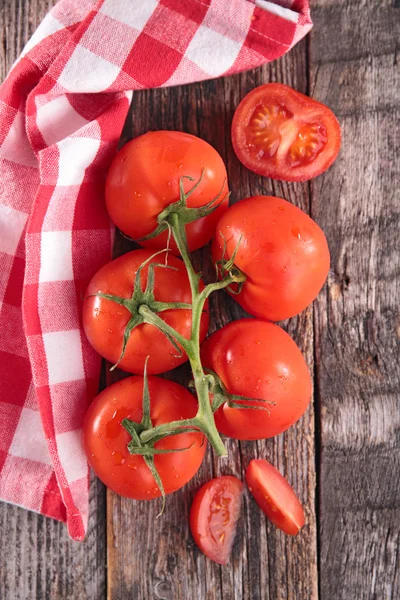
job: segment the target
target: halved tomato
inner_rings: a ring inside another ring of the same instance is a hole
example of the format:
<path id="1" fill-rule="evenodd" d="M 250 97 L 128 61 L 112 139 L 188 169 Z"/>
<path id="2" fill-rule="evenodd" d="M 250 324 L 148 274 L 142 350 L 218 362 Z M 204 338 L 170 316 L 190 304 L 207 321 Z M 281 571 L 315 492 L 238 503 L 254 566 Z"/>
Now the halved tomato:
<path id="1" fill-rule="evenodd" d="M 191 531 L 197 545 L 208 558 L 222 565 L 226 565 L 229 559 L 236 531 L 236 525 L 240 514 L 243 484 L 240 480 L 232 476 L 223 476 L 209 481 L 200 488 L 193 501 L 190 512 L 190 525 Z"/>
<path id="2" fill-rule="evenodd" d="M 305 524 L 304 512 L 301 504 L 292 488 L 280 472 L 267 461 L 263 459 L 253 459 L 248 466 L 245 477 L 249 489 L 261 509 L 272 523 L 289 535 L 296 535 Z"/>
<path id="3" fill-rule="evenodd" d="M 340 148 L 341 134 L 338 120 L 328 107 L 283 84 L 271 83 L 257 87 L 244 97 L 236 110 L 232 124 L 232 140 L 235 153 L 243 165 L 255 173 L 275 179 L 287 181 L 303 181 L 311 179 L 321 174 L 331 166 L 337 157 Z"/>

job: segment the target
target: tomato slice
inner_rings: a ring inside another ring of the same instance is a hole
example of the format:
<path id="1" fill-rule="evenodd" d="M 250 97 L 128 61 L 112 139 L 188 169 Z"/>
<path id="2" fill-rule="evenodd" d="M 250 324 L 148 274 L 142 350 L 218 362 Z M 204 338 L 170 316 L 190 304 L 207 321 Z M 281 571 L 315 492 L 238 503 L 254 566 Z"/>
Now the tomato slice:
<path id="1" fill-rule="evenodd" d="M 261 509 L 272 523 L 289 535 L 296 535 L 305 523 L 305 518 L 303 509 L 301 504 L 292 488 L 280 472 L 267 461 L 263 459 L 253 459 L 248 466 L 245 477 L 249 489 Z"/>
<path id="2" fill-rule="evenodd" d="M 223 476 L 209 481 L 200 488 L 193 501 L 190 512 L 190 526 L 192 534 L 197 545 L 206 556 L 219 564 L 226 565 L 229 559 L 236 531 L 236 526 L 240 513 L 243 488 L 243 483 L 234 476 Z"/>
<path id="3" fill-rule="evenodd" d="M 282 84 L 270 83 L 255 88 L 243 99 L 236 110 L 232 124 L 232 140 L 235 153 L 244 166 L 258 174 L 275 179 L 287 181 L 303 181 L 311 179 L 321 174 L 333 164 L 339 152 L 341 137 L 340 126 L 333 112 L 326 106 Z"/>

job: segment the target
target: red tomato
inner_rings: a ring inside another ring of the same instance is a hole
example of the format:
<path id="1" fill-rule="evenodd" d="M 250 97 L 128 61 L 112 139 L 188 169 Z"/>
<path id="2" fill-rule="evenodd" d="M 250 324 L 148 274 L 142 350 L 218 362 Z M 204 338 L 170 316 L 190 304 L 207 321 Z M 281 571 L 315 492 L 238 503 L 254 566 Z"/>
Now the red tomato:
<path id="1" fill-rule="evenodd" d="M 106 205 L 111 218 L 121 231 L 137 241 L 154 231 L 157 226 L 157 216 L 169 205 L 179 200 L 179 181 L 182 176 L 191 176 L 194 181 L 184 180 L 184 188 L 187 193 L 199 179 L 204 168 L 203 179 L 198 187 L 188 199 L 187 204 L 191 208 L 204 206 L 221 192 L 221 204 L 212 214 L 190 223 L 186 227 L 189 249 L 192 251 L 203 246 L 213 237 L 216 223 L 228 205 L 227 173 L 222 159 L 215 149 L 202 139 L 186 133 L 175 131 L 154 131 L 145 134 L 127 143 L 118 153 L 113 161 L 108 174 L 106 185 Z M 159 249 L 165 248 L 167 244 L 167 231 L 156 237 L 140 243 L 144 246 Z M 174 253 L 178 253 L 175 243 L 171 240 L 170 246 Z"/>
<path id="2" fill-rule="evenodd" d="M 239 243 L 239 247 L 235 259 L 235 265 L 248 277 L 240 293 L 232 297 L 250 314 L 273 321 L 283 320 L 298 314 L 313 301 L 321 289 L 328 275 L 330 258 L 326 238 L 319 226 L 305 212 L 282 199 L 269 196 L 256 196 L 241 201 L 231 206 L 222 217 L 218 224 L 212 249 L 214 263 L 222 258 L 225 239 L 226 245 L 225 259 L 230 258 Z"/>
<path id="3" fill-rule="evenodd" d="M 234 476 L 223 476 L 211 480 L 201 487 L 193 501 L 190 512 L 190 526 L 192 534 L 197 545 L 206 556 L 219 564 L 226 565 L 229 559 L 236 531 L 236 526 L 240 513 L 243 487 L 243 483 Z"/>
<path id="4" fill-rule="evenodd" d="M 112 363 L 117 363 L 121 353 L 125 328 L 131 316 L 127 308 L 110 300 L 91 295 L 99 292 L 128 298 L 132 296 L 135 276 L 140 265 L 154 254 L 152 250 L 142 249 L 127 253 L 105 265 L 94 276 L 88 286 L 83 306 L 83 326 L 88 340 L 98 353 Z M 186 354 L 177 357 L 177 351 L 163 333 L 154 326 L 147 324 L 140 324 L 132 330 L 126 348 L 124 356 L 118 366 L 123 370 L 134 373 L 143 373 L 146 356 L 150 357 L 148 363 L 148 372 L 152 374 L 164 372 L 181 364 L 187 360 Z M 167 264 L 175 269 L 155 267 L 155 278 L 154 295 L 156 300 L 162 302 L 175 302 L 191 303 L 191 292 L 186 270 L 182 260 L 169 255 Z M 182 335 L 189 338 L 191 333 L 191 309 L 171 309 L 159 313 L 160 317 Z M 201 340 L 206 336 L 209 320 L 208 312 L 204 312 L 201 322 Z M 148 265 L 142 270 L 141 283 L 143 290 L 147 284 Z M 162 254 L 153 258 L 149 263 L 163 263 L 166 257 Z"/>
<path id="5" fill-rule="evenodd" d="M 261 459 L 253 459 L 248 466 L 246 473 L 246 482 L 254 498 L 261 509 L 272 523 L 287 534 L 296 535 L 305 523 L 305 518 L 303 509 L 293 489 L 279 471 L 272 466 L 268 461 Z"/>
<path id="6" fill-rule="evenodd" d="M 256 88 L 246 95 L 237 108 L 232 123 L 232 140 L 235 153 L 244 166 L 258 174 L 276 179 L 287 181 L 303 181 L 311 179 L 326 171 L 334 162 L 340 149 L 341 134 L 339 124 L 335 116 L 328 107 L 282 84 L 270 83 Z"/>
<path id="7" fill-rule="evenodd" d="M 215 412 L 215 422 L 218 429 L 223 434 L 236 439 L 253 440 L 272 437 L 281 433 L 287 429 L 301 417 L 307 408 L 311 398 L 312 384 L 308 367 L 298 347 L 288 334 L 277 325 L 256 319 L 242 319 L 228 324 L 208 338 L 202 345 L 201 352 L 203 367 L 210 369 L 216 373 L 230 394 L 237 395 L 274 402 L 274 404 L 239 400 L 240 405 L 264 407 L 269 411 L 249 408 L 234 408 L 225 403 Z"/>
<path id="8" fill-rule="evenodd" d="M 120 495 L 139 500 L 153 499 L 162 495 L 151 473 L 142 456 L 129 454 L 127 446 L 132 439 L 120 422 L 126 418 L 140 423 L 142 416 L 143 377 L 137 376 L 124 379 L 108 387 L 97 396 L 89 407 L 84 422 L 84 445 L 88 460 L 95 473 L 105 485 Z M 187 483 L 198 470 L 203 460 L 207 444 L 202 434 L 191 432 L 166 437 L 155 444 L 155 448 L 162 449 L 189 448 L 181 452 L 155 455 L 154 462 L 163 484 L 166 494 L 176 491 Z M 150 396 L 150 414 L 153 426 L 176 420 L 195 417 L 197 410 L 197 403 L 194 397 L 183 387 L 173 382 L 150 376 L 148 380 Z"/>

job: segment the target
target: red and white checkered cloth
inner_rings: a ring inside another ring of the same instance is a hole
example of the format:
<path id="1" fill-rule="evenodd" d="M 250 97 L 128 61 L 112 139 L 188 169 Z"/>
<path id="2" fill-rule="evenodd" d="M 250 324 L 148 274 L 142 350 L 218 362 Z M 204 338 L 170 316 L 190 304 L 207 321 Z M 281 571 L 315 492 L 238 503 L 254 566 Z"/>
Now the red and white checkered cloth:
<path id="1" fill-rule="evenodd" d="M 97 392 L 100 361 L 82 333 L 80 310 L 81 296 L 92 274 L 111 257 L 113 234 L 103 201 L 103 187 L 107 167 L 114 154 L 129 106 L 132 90 L 181 84 L 231 74 L 260 65 L 284 54 L 311 29 L 308 0 L 280 0 L 275 2 L 236 0 L 61 0 L 42 22 L 0 89 L 0 358 L 0 499 L 67 522 L 71 537 L 80 541 L 85 535 L 88 517 L 88 468 L 81 444 L 81 426 L 87 403 Z"/>

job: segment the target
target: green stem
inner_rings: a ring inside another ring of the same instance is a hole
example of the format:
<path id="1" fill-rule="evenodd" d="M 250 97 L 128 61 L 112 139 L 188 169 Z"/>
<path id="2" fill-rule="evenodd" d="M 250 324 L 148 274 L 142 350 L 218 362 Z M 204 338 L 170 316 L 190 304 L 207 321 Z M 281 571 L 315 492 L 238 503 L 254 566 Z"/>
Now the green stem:
<path id="1" fill-rule="evenodd" d="M 170 215 L 170 223 L 172 230 L 173 236 L 187 270 L 191 290 L 192 296 L 192 306 L 194 303 L 194 299 L 198 296 L 199 279 L 200 279 L 197 273 L 196 273 L 192 264 L 186 237 L 185 226 L 181 221 L 177 212 Z"/>
<path id="2" fill-rule="evenodd" d="M 187 353 L 191 366 L 195 384 L 199 406 L 196 418 L 200 421 L 202 430 L 207 436 L 210 442 L 219 456 L 223 456 L 227 454 L 226 449 L 223 443 L 216 427 L 209 395 L 209 390 L 207 378 L 203 370 L 200 355 L 200 340 L 201 320 L 203 311 L 207 296 L 199 291 L 200 278 L 194 269 L 188 248 L 186 234 L 184 225 L 180 220 L 178 214 L 171 214 L 171 223 L 172 232 L 177 246 L 187 270 L 192 296 L 192 325 L 191 330 L 190 351 Z"/>
<path id="3" fill-rule="evenodd" d="M 198 412 L 194 418 L 166 423 L 144 431 L 140 435 L 141 442 L 146 443 L 158 437 L 167 435 L 177 429 L 182 429 L 182 434 L 186 427 L 196 427 L 206 435 L 219 457 L 228 454 L 216 427 L 209 392 L 209 376 L 205 374 L 201 363 L 200 352 L 200 340 L 201 320 L 205 303 L 211 293 L 225 288 L 242 279 L 231 274 L 221 281 L 208 285 L 200 292 L 200 277 L 193 268 L 186 238 L 185 226 L 177 213 L 172 213 L 169 217 L 169 223 L 177 246 L 187 270 L 192 296 L 192 322 L 190 339 L 185 338 L 166 323 L 146 305 L 141 305 L 138 310 L 146 322 L 155 325 L 162 331 L 175 339 L 187 354 L 192 370 L 198 401 Z"/>
<path id="4" fill-rule="evenodd" d="M 155 325 L 161 331 L 168 334 L 172 337 L 181 345 L 184 350 L 188 355 L 191 350 L 190 341 L 177 332 L 175 329 L 170 326 L 146 305 L 141 305 L 138 310 L 139 314 L 143 316 L 145 321 L 149 324 Z"/>
<path id="5" fill-rule="evenodd" d="M 142 432 L 140 439 L 144 444 L 160 436 L 164 436 L 174 430 L 182 428 L 182 433 L 184 433 L 187 427 L 196 427 L 200 428 L 200 422 L 197 422 L 196 417 L 190 419 L 185 419 L 173 421 L 160 425 Z"/>

